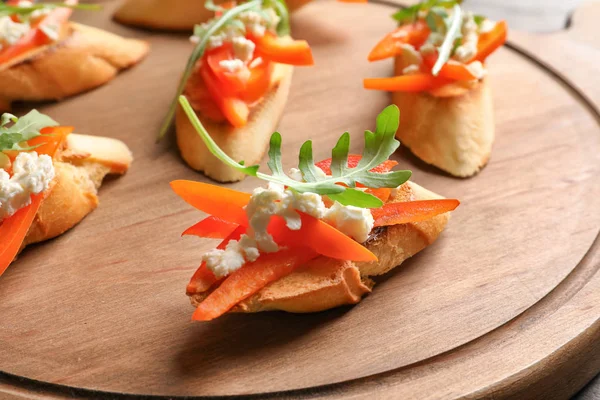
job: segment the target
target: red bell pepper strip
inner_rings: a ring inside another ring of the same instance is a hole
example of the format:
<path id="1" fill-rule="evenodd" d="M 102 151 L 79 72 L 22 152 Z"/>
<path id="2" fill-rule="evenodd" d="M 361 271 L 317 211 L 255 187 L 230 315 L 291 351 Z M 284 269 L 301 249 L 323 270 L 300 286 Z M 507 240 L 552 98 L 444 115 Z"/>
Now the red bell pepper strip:
<path id="1" fill-rule="evenodd" d="M 272 282 L 290 274 L 298 267 L 317 256 L 313 250 L 305 248 L 289 248 L 278 252 L 261 255 L 255 262 L 247 264 L 230 275 L 199 305 L 191 318 L 198 321 L 208 321 L 223 315 L 239 302 L 251 296 Z"/>
<path id="2" fill-rule="evenodd" d="M 228 93 L 222 88 L 212 70 L 205 65 L 201 65 L 200 72 L 206 86 L 213 99 L 225 117 L 233 127 L 239 128 L 245 126 L 248 120 L 250 111 L 247 103 L 234 95 Z"/>
<path id="3" fill-rule="evenodd" d="M 217 79 L 222 92 L 231 95 L 235 95 L 245 89 L 247 80 L 240 74 L 230 72 L 221 67 L 221 61 L 232 60 L 235 58 L 232 45 L 227 43 L 222 46 L 207 52 L 206 57 L 206 62 Z"/>
<path id="4" fill-rule="evenodd" d="M 187 294 L 203 293 L 219 281 L 211 270 L 208 269 L 205 262 L 203 262 L 194 274 L 189 283 L 186 290 Z M 246 227 L 238 227 L 216 247 L 221 250 L 225 249 L 228 243 L 233 240 L 238 240 L 246 231 Z"/>
<path id="5" fill-rule="evenodd" d="M 375 168 L 370 170 L 370 172 L 377 173 L 382 173 L 389 172 L 392 168 L 398 164 L 398 162 L 393 160 L 387 160 Z M 315 165 L 325 172 L 327 175 L 331 175 L 331 163 L 332 159 L 328 158 L 316 163 Z M 350 168 L 355 168 L 358 164 L 362 158 L 362 155 L 349 154 L 348 159 L 347 166 Z"/>
<path id="6" fill-rule="evenodd" d="M 424 221 L 432 218 L 440 214 L 454 210 L 461 203 L 455 199 L 437 199 L 435 200 L 422 200 L 387 204 L 380 208 L 371 210 L 375 221 L 375 227 L 410 223 Z"/>
<path id="7" fill-rule="evenodd" d="M 185 230 L 182 234 L 182 236 L 191 235 L 206 238 L 225 239 L 240 225 L 213 216 L 209 216 L 201 221 Z"/>
<path id="8" fill-rule="evenodd" d="M 55 8 L 48 14 L 36 25 L 13 45 L 7 47 L 0 52 L 0 65 L 5 63 L 16 57 L 41 46 L 51 43 L 53 41 L 40 28 L 40 26 L 49 26 L 53 27 L 60 26 L 68 21 L 73 11 L 71 8 L 63 8 Z"/>
<path id="9" fill-rule="evenodd" d="M 29 205 L 17 211 L 16 213 L 0 222 L 0 276 L 7 269 L 17 255 L 44 198 L 44 194 L 40 193 L 32 197 Z M 38 146 L 35 150 L 39 155 L 44 154 L 53 156 L 60 147 L 68 134 L 72 132 L 73 127 L 49 127 L 41 130 L 42 135 L 28 141 L 28 146 Z"/>

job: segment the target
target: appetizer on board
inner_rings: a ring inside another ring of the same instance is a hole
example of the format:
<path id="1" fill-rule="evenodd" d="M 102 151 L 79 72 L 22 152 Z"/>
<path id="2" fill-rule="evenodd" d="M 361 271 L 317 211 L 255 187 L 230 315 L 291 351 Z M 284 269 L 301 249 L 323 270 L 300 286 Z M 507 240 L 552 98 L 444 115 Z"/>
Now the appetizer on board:
<path id="1" fill-rule="evenodd" d="M 7 113 L 2 115 L 0 126 L 0 276 L 23 248 L 28 245 L 50 239 L 60 235 L 77 224 L 98 205 L 97 191 L 107 174 L 124 174 L 128 169 L 133 157 L 125 144 L 115 139 L 77 134 L 72 133 L 73 127 L 60 126 L 49 117 L 34 110 L 20 118 Z"/>
<path id="2" fill-rule="evenodd" d="M 196 24 L 208 21 L 213 15 L 213 9 L 214 5 L 212 1 L 196 0 L 126 0 L 116 12 L 113 19 L 123 24 L 153 29 L 180 31 L 191 31 Z M 281 0 L 279 2 L 291 12 L 310 2 L 312 0 Z M 340 0 L 346 2 L 366 2 L 366 0 Z M 217 4 L 227 3 L 225 1 L 216 1 Z"/>
<path id="3" fill-rule="evenodd" d="M 462 10 L 457 1 L 433 1 L 425 2 L 399 11 L 394 16 L 400 25 L 376 45 L 369 55 L 369 62 L 395 57 L 395 77 L 364 79 L 364 88 L 391 91 L 393 103 L 399 106 L 403 113 L 397 137 L 420 159 L 458 177 L 468 177 L 477 173 L 489 160 L 494 138 L 494 123 L 492 97 L 484 63 L 489 55 L 504 44 L 507 34 L 507 25 L 505 21 L 495 22 Z"/>
<path id="4" fill-rule="evenodd" d="M 38 101 L 57 100 L 86 91 L 104 84 L 114 78 L 118 72 L 139 62 L 148 53 L 148 43 L 132 39 L 125 39 L 102 30 L 68 21 L 74 8 L 88 9 L 98 7 L 91 5 L 76 5 L 77 1 L 69 3 L 75 5 L 55 4 L 49 3 L 35 4 L 30 1 L 14 1 L 0 4 L 0 92 L 0 110 L 9 110 L 13 101 Z"/>
<path id="5" fill-rule="evenodd" d="M 197 44 L 189 60 L 178 89 L 178 94 L 184 93 L 188 98 L 199 119 L 222 149 L 232 158 L 254 164 L 259 162 L 267 148 L 270 134 L 274 131 L 282 115 L 287 99 L 292 78 L 293 66 L 304 66 L 313 65 L 312 52 L 306 41 L 294 40 L 289 37 L 289 19 L 285 7 L 277 0 L 255 0 L 228 9 L 218 8 L 215 19 L 196 27 L 192 40 Z M 177 141 L 182 157 L 190 167 L 203 172 L 212 179 L 222 182 L 238 181 L 246 177 L 243 173 L 224 164 L 212 155 L 178 104 L 175 97 L 160 133 L 161 138 L 169 128 L 175 112 Z"/>
<path id="6" fill-rule="evenodd" d="M 300 149 L 298 169 L 292 169 L 289 174 L 284 174 L 281 158 L 281 137 L 277 132 L 271 136 L 268 165 L 272 175 L 259 172 L 257 166 L 239 163 L 228 157 L 209 136 L 186 101 L 182 98 L 185 110 L 209 148 L 218 158 L 237 170 L 268 182 L 268 188 L 258 187 L 250 194 L 203 183 L 188 181 L 171 182 L 172 189 L 189 204 L 210 215 L 185 231 L 183 235 L 193 235 L 205 238 L 224 239 L 217 248 L 204 254 L 201 265 L 187 286 L 187 293 L 196 309 L 192 319 L 204 321 L 214 319 L 228 312 L 254 312 L 274 310 L 303 313 L 320 311 L 346 304 L 357 304 L 365 294 L 370 292 L 375 283 L 368 277 L 385 273 L 435 241 L 448 222 L 450 212 L 459 205 L 458 200 L 443 198 L 409 181 L 410 171 L 390 171 L 398 163 L 387 159 L 400 145 L 394 137 L 398 124 L 399 112 L 397 106 L 389 106 L 378 116 L 376 132 L 365 132 L 365 148 L 362 156 L 349 154 L 350 137 L 348 133 L 343 134 L 332 151 L 332 158 L 314 164 L 311 141 L 307 141 Z"/>

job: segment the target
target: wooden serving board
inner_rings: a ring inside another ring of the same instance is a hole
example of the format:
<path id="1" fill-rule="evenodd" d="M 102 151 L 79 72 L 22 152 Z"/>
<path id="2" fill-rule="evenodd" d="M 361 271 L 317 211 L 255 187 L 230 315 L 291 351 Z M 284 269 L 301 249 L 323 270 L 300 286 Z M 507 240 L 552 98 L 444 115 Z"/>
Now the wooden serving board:
<path id="1" fill-rule="evenodd" d="M 144 38 L 153 44 L 149 58 L 104 87 L 63 102 L 39 107 L 59 121 L 76 126 L 78 132 L 118 137 L 132 147 L 136 160 L 126 177 L 106 182 L 101 191 L 101 206 L 77 227 L 56 240 L 27 249 L 0 280 L 0 398 L 127 398 L 138 395 L 179 396 L 232 396 L 424 399 L 457 398 L 566 398 L 600 370 L 600 241 L 600 78 L 596 66 L 600 59 L 599 4 L 591 5 L 575 15 L 572 28 L 565 33 L 537 36 L 511 32 L 509 44 L 490 59 L 489 66 L 495 101 L 497 136 L 490 164 L 472 180 L 453 179 L 421 163 L 403 149 L 394 156 L 421 186 L 463 201 L 440 240 L 377 282 L 374 292 L 357 305 L 310 315 L 275 313 L 227 316 L 210 323 L 193 323 L 185 287 L 203 252 L 215 245 L 212 241 L 178 237 L 183 230 L 203 216 L 172 194 L 168 182 L 175 179 L 206 179 L 182 164 L 172 139 L 157 145 L 153 142 L 191 48 L 185 36 L 130 30 L 108 20 L 117 3 L 111 0 L 102 14 L 78 14 L 76 19 L 122 34 Z M 292 16 L 294 34 L 311 42 L 317 65 L 313 68 L 297 68 L 287 108 L 279 129 L 285 138 L 284 166 L 293 167 L 300 143 L 312 137 L 317 158 L 325 158 L 339 135 L 347 129 L 353 134 L 353 150 L 362 148 L 362 130 L 374 128 L 375 115 L 391 101 L 388 93 L 364 91 L 362 77 L 391 75 L 392 62 L 366 63 L 366 55 L 375 42 L 393 27 L 390 4 L 353 5 L 324 1 L 310 4 Z M 231 187 L 248 191 L 261 182 L 249 179 Z"/>

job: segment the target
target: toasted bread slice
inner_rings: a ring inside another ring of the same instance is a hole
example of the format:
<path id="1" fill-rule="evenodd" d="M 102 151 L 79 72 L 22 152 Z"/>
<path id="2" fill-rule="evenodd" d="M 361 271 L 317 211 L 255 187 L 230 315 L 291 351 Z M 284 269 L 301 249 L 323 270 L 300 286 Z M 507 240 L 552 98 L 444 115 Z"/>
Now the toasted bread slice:
<path id="1" fill-rule="evenodd" d="M 22 248 L 30 244 L 47 240 L 60 235 L 73 227 L 97 207 L 98 203 L 97 191 L 107 174 L 122 174 L 126 172 L 132 161 L 132 154 L 124 143 L 115 139 L 74 134 L 67 136 L 65 148 L 54 163 L 56 176 L 50 192 L 44 200 L 24 241 Z M 113 152 L 108 152 L 109 147 Z"/>
<path id="2" fill-rule="evenodd" d="M 289 92 L 293 70 L 292 66 L 281 64 L 276 64 L 271 79 L 271 89 L 259 103 L 252 107 L 247 125 L 241 128 L 235 128 L 227 122 L 215 122 L 198 113 L 198 117 L 212 138 L 222 150 L 235 160 L 242 160 L 249 166 L 260 162 L 267 148 L 270 136 L 274 132 L 283 112 Z M 179 106 L 176 115 L 177 142 L 183 159 L 195 170 L 202 171 L 209 177 L 220 182 L 232 182 L 242 180 L 246 175 L 228 166 L 211 154 L 199 135 L 189 121 L 183 109 Z"/>
<path id="3" fill-rule="evenodd" d="M 126 0 L 118 10 L 114 13 L 114 19 L 123 24 L 152 29 L 176 31 L 193 31 L 194 25 L 204 23 L 214 16 L 214 12 L 206 9 L 202 0 L 171 0 L 167 1 L 163 0 Z M 312 0 L 286 0 L 289 11 L 299 8 Z M 222 3 L 222 0 L 214 3 Z"/>
<path id="4" fill-rule="evenodd" d="M 458 177 L 468 177 L 477 173 L 489 160 L 495 133 L 492 97 L 487 77 L 469 87 L 450 86 L 433 95 L 425 92 L 419 93 L 392 92 L 392 100 L 401 110 L 400 125 L 397 134 L 398 139 L 420 159 Z M 404 66 L 401 60 L 396 58 L 396 74 L 400 74 Z"/>
<path id="5" fill-rule="evenodd" d="M 325 257 L 318 257 L 287 276 L 270 284 L 257 293 L 236 305 L 230 312 L 255 312 L 277 310 L 300 313 L 316 312 L 347 304 L 357 304 L 365 294 L 370 292 L 375 283 L 368 277 L 384 274 L 435 241 L 447 224 L 450 214 L 446 213 L 422 222 L 375 228 L 364 245 L 378 257 L 379 262 L 355 262 L 336 260 Z M 404 202 L 414 200 L 436 199 L 441 197 L 409 181 L 398 188 L 390 202 Z M 211 291 L 200 293 L 188 293 L 194 306 L 198 305 Z"/>
<path id="6" fill-rule="evenodd" d="M 64 39 L 56 43 L 37 48 L 5 64 L 0 67 L 0 110 L 8 110 L 13 101 L 38 101 L 57 100 L 83 92 L 102 85 L 114 78 L 118 71 L 136 64 L 147 54 L 149 46 L 146 42 L 133 39 L 126 39 L 102 30 L 70 22 L 68 33 Z"/>

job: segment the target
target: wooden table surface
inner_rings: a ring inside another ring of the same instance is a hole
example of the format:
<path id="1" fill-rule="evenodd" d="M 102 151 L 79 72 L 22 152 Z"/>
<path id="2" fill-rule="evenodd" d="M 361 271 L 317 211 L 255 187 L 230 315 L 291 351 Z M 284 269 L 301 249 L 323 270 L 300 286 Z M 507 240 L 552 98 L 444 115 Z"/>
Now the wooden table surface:
<path id="1" fill-rule="evenodd" d="M 555 32 L 563 29 L 568 25 L 571 14 L 583 0 L 514 0 L 510 1 L 502 0 L 466 0 L 465 4 L 474 11 L 481 14 L 487 15 L 495 19 L 506 19 L 511 27 L 524 31 L 537 32 Z M 573 400 L 593 400 L 600 399 L 600 375 L 598 375 L 580 393 L 574 396 Z"/>

